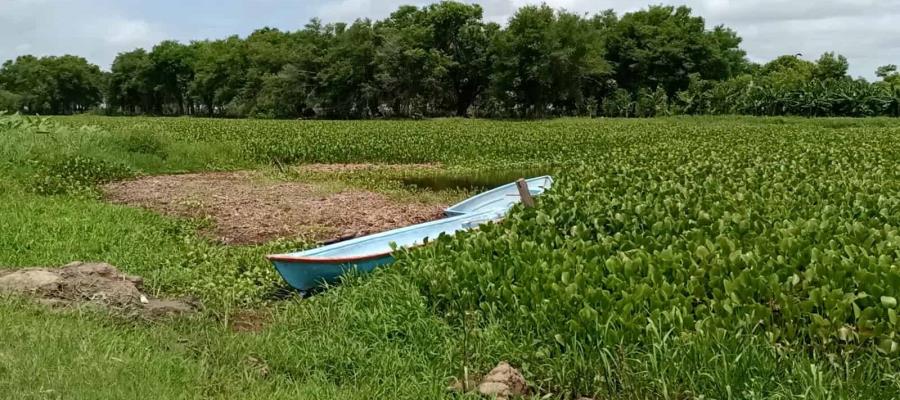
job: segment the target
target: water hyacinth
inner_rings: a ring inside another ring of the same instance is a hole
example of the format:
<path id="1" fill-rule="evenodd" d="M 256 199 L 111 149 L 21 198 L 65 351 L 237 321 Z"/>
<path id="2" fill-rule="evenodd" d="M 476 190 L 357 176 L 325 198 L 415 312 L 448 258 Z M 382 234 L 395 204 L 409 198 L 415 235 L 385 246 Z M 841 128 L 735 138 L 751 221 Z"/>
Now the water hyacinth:
<path id="1" fill-rule="evenodd" d="M 659 330 L 687 334 L 698 332 L 761 335 L 775 343 L 829 348 L 855 346 L 894 354 L 900 341 L 895 297 L 900 290 L 900 155 L 889 142 L 897 136 L 871 132 L 823 133 L 814 129 L 790 132 L 774 129 L 767 132 L 634 132 L 630 143 L 611 148 L 601 162 L 584 161 L 583 166 L 561 176 L 553 190 L 541 198 L 536 209 L 517 209 L 503 224 L 439 241 L 434 247 L 408 255 L 403 263 L 439 310 L 473 309 L 513 329 L 540 338 L 536 349 L 565 349 L 640 343 L 642 338 Z"/>

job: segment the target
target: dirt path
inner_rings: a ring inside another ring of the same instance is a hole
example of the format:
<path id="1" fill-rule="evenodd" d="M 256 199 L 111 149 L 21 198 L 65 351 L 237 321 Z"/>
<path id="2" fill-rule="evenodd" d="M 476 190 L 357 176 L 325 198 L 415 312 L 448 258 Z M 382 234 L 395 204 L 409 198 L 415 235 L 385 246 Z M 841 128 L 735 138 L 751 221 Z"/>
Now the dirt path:
<path id="1" fill-rule="evenodd" d="M 271 181 L 256 172 L 229 172 L 225 173 L 202 173 L 143 177 L 135 180 L 112 183 L 103 187 L 106 198 L 115 203 L 144 207 L 167 215 L 210 218 L 215 222 L 210 234 L 220 241 L 229 244 L 249 244 L 265 242 L 276 238 L 301 236 L 314 240 L 326 240 L 373 233 L 439 218 L 444 206 L 414 202 L 400 202 L 378 193 L 355 189 L 347 189 L 337 192 L 330 192 L 315 184 Z"/>

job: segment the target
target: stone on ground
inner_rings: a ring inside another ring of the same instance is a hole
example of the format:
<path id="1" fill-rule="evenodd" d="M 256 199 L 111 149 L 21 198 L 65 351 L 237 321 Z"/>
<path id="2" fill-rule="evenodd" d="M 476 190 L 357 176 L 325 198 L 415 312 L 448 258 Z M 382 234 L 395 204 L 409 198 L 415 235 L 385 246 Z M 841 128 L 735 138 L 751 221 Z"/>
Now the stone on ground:
<path id="1" fill-rule="evenodd" d="M 486 375 L 478 387 L 479 393 L 485 396 L 493 397 L 499 399 L 508 399 L 512 397 L 523 396 L 527 391 L 527 384 L 524 378 L 520 372 L 505 362 L 500 362 L 497 366 Z"/>
<path id="2" fill-rule="evenodd" d="M 141 292 L 143 281 L 141 277 L 124 274 L 114 266 L 104 263 L 73 262 L 57 269 L 49 268 L 29 268 L 12 271 L 0 271 L 0 293 L 11 293 L 35 298 L 37 302 L 50 306 L 57 307 L 86 305 L 99 306 L 122 311 L 135 311 L 151 317 L 188 313 L 194 311 L 194 307 L 187 303 L 173 300 L 153 299 Z"/>

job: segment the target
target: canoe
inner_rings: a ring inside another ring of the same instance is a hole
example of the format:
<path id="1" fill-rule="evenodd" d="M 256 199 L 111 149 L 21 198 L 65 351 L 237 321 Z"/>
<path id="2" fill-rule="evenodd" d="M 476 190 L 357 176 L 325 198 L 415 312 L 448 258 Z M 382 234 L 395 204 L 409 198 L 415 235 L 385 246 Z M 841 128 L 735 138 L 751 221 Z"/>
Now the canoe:
<path id="1" fill-rule="evenodd" d="M 480 212 L 495 209 L 509 209 L 514 205 L 521 201 L 516 183 L 513 182 L 482 193 L 472 197 L 445 209 L 446 216 L 454 216 Z M 525 180 L 532 196 L 539 195 L 552 186 L 553 180 L 550 176 L 542 176 Z"/>
<path id="2" fill-rule="evenodd" d="M 335 282 L 341 275 L 353 270 L 369 272 L 379 266 L 394 262 L 392 243 L 399 248 L 409 248 L 419 246 L 444 234 L 451 235 L 458 231 L 470 229 L 489 221 L 501 219 L 508 209 L 493 209 L 482 212 L 462 215 L 419 224 L 336 243 L 305 251 L 267 256 L 284 280 L 297 290 L 306 291 L 326 283 Z"/>

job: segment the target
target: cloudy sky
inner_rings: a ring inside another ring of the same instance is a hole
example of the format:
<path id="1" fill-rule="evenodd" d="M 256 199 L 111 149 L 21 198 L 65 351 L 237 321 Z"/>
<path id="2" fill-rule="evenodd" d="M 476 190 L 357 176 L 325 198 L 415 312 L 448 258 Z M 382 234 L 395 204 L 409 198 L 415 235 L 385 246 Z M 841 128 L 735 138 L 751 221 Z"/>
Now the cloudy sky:
<path id="1" fill-rule="evenodd" d="M 193 39 L 220 38 L 236 33 L 244 36 L 263 25 L 294 31 L 314 16 L 326 21 L 351 21 L 357 17 L 382 18 L 402 4 L 426 4 L 427 0 L 78 0 L 0 0 L 0 61 L 24 54 L 47 55 L 78 54 L 107 69 L 117 53 L 140 47 L 148 48 L 165 39 L 174 39 L 186 42 Z M 900 63 L 900 0 L 655 0 L 646 2 L 618 0 L 544 0 L 551 6 L 581 13 L 593 13 L 610 8 L 622 13 L 642 8 L 649 4 L 686 4 L 712 24 L 724 24 L 736 30 L 744 39 L 744 47 L 753 61 L 765 61 L 782 54 L 802 53 L 804 58 L 815 59 L 823 52 L 832 50 L 849 57 L 852 75 L 872 78 L 874 69 L 879 65 Z M 502 23 L 520 6 L 542 0 L 471 0 L 482 5 L 488 19 Z"/>

